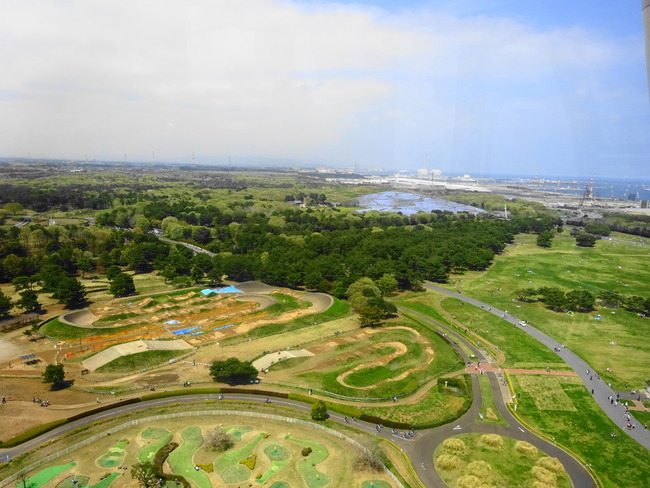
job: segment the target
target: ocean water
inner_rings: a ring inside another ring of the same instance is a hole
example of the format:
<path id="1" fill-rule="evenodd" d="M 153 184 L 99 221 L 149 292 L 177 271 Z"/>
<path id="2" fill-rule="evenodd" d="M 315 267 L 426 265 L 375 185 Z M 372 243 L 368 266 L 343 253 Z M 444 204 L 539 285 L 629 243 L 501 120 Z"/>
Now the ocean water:
<path id="1" fill-rule="evenodd" d="M 474 214 L 485 212 L 478 208 L 444 200 L 425 197 L 409 193 L 394 191 L 387 191 L 385 192 L 377 193 L 366 195 L 359 197 L 359 206 L 366 208 L 357 211 L 362 212 L 373 210 L 384 211 L 400 212 L 405 215 L 410 215 L 420 212 L 429 212 L 433 210 L 449 211 L 454 213 L 463 212 L 469 212 Z"/>
<path id="2" fill-rule="evenodd" d="M 548 192 L 554 192 L 573 195 L 584 195 L 591 178 L 563 176 L 550 176 L 538 177 L 511 175 L 492 176 L 484 175 L 476 175 L 476 178 L 490 182 L 515 185 Z M 592 188 L 593 198 L 612 198 L 620 200 L 650 200 L 650 182 L 644 182 L 627 179 L 604 179 L 594 178 Z"/>

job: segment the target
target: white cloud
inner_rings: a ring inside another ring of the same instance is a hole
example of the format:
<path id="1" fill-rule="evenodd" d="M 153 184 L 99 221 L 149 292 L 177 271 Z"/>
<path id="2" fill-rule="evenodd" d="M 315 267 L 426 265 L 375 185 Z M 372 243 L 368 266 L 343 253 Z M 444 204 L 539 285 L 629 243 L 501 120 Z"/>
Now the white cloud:
<path id="1" fill-rule="evenodd" d="M 148 157 L 154 149 L 159 158 L 192 154 L 256 154 L 269 156 L 363 158 L 371 165 L 400 166 L 402 157 L 437 148 L 450 161 L 459 159 L 453 148 L 464 146 L 478 130 L 486 148 L 495 133 L 522 130 L 523 111 L 544 118 L 535 122 L 535 129 L 558 113 L 549 113 L 547 99 L 554 98 L 553 108 L 581 97 L 578 90 L 605 74 L 643 59 L 641 50 L 579 28 L 543 31 L 514 20 L 481 16 L 462 18 L 424 8 L 393 13 L 374 8 L 329 4 L 303 5 L 291 1 L 252 0 L 130 1 L 96 0 L 40 1 L 6 0 L 0 8 L 0 114 L 0 154 L 80 157 L 84 154 L 120 158 L 125 151 L 130 157 Z"/>

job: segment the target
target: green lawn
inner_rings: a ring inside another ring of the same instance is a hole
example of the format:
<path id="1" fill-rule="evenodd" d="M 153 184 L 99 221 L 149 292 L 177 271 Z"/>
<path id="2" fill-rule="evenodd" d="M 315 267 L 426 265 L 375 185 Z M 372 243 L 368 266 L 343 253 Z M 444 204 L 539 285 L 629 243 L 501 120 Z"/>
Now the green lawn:
<path id="1" fill-rule="evenodd" d="M 512 438 L 500 437 L 502 444 L 491 446 L 482 442 L 483 436 L 479 434 L 467 434 L 448 439 L 436 449 L 435 455 L 437 471 L 449 486 L 480 486 L 492 486 L 515 487 L 554 486 L 561 488 L 571 488 L 572 484 L 563 466 L 529 444 L 516 441 Z M 476 479 L 473 484 L 471 476 Z"/>
<path id="2" fill-rule="evenodd" d="M 639 480 L 650 480 L 650 458 L 646 449 L 630 438 L 606 416 L 594 401 L 584 385 L 577 378 L 571 377 L 538 375 L 531 380 L 528 375 L 510 375 L 515 392 L 519 394 L 517 414 L 522 417 L 525 422 L 576 454 L 585 462 L 590 464 L 603 481 L 606 487 L 619 487 L 638 486 Z M 611 438 L 610 433 L 616 433 L 616 438 Z"/>
<path id="3" fill-rule="evenodd" d="M 503 425 L 508 425 L 499 412 L 495 405 L 488 375 L 478 375 L 478 377 L 481 389 L 482 399 L 482 404 L 480 414 L 484 417 L 475 419 L 480 422 Z"/>
<path id="4" fill-rule="evenodd" d="M 594 248 L 579 248 L 574 245 L 575 240 L 566 235 L 555 238 L 552 249 L 543 249 L 536 246 L 534 235 L 520 235 L 504 254 L 495 258 L 495 264 L 485 272 L 472 272 L 453 277 L 448 287 L 452 289 L 461 288 L 465 294 L 483 301 L 501 309 L 506 309 L 539 328 L 571 349 L 585 360 L 607 381 L 612 383 L 614 388 L 621 389 L 628 383 L 628 389 L 640 389 L 644 387 L 650 358 L 650 351 L 646 340 L 650 335 L 650 320 L 622 309 L 602 309 L 589 313 L 576 313 L 573 317 L 546 309 L 541 302 L 512 302 L 515 290 L 526 287 L 554 286 L 566 291 L 582 288 L 595 292 L 608 290 L 627 295 L 649 296 L 647 285 L 650 281 L 650 268 L 647 264 L 650 247 L 610 241 L 598 241 Z M 602 320 L 595 320 L 596 314 L 601 314 Z M 613 369 L 611 374 L 606 373 L 607 368 Z M 618 239 L 621 235 L 611 234 Z"/>
<path id="5" fill-rule="evenodd" d="M 195 470 L 192 459 L 195 452 L 203 442 L 201 431 L 200 427 L 189 427 L 182 432 L 183 443 L 169 455 L 168 462 L 174 474 L 181 475 L 197 484 L 201 488 L 212 488 L 209 478 L 203 470 Z"/>
<path id="6" fill-rule="evenodd" d="M 152 462 L 157 451 L 162 447 L 171 441 L 173 434 L 167 430 L 163 428 L 150 427 L 141 432 L 141 437 L 144 439 L 153 441 L 139 451 L 138 458 L 140 462 Z"/>
<path id="7" fill-rule="evenodd" d="M 295 443 L 312 449 L 311 453 L 298 462 L 297 469 L 303 478 L 309 488 L 320 488 L 325 486 L 331 482 L 332 478 L 328 475 L 319 471 L 316 466 L 325 460 L 329 457 L 329 453 L 326 447 L 322 444 L 292 437 L 287 435 L 285 438 Z"/>
<path id="8" fill-rule="evenodd" d="M 91 328 L 82 328 L 63 323 L 56 318 L 54 318 L 46 322 L 40 326 L 39 331 L 58 340 L 73 340 L 96 336 L 104 332 L 104 331 Z M 125 331 L 133 327 L 134 326 L 121 327 L 111 328 L 110 333 L 117 333 Z"/>
<path id="9" fill-rule="evenodd" d="M 179 356 L 187 353 L 187 350 L 150 350 L 119 357 L 97 369 L 96 372 L 100 373 L 115 372 L 122 372 L 137 371 L 159 365 Z"/>
<path id="10" fill-rule="evenodd" d="M 228 452 L 217 458 L 214 464 L 216 471 L 225 483 L 241 483 L 247 480 L 251 475 L 251 470 L 245 465 L 238 463 L 242 460 L 247 458 L 253 454 L 260 441 L 264 438 L 265 434 L 260 433 L 245 445 L 237 449 Z"/>

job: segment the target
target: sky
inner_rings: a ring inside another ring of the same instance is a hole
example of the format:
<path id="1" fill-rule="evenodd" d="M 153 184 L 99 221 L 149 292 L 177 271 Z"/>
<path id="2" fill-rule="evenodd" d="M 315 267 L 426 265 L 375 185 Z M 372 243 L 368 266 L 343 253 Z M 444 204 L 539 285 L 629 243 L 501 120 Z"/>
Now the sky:
<path id="1" fill-rule="evenodd" d="M 507 174 L 612 178 L 650 182 L 650 110 L 640 0 L 437 0 L 428 1 L 168 0 L 2 0 L 0 12 L 0 156 L 42 158 L 188 162 L 232 164 L 265 163 L 390 170 L 440 169 L 444 175 L 462 174 L 496 176 Z"/>

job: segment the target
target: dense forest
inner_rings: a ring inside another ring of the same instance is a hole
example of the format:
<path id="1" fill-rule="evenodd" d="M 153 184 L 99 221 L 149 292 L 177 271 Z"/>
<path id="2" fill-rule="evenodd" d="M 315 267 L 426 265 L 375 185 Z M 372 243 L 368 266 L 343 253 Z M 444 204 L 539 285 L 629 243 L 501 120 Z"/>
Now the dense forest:
<path id="1" fill-rule="evenodd" d="M 68 297 L 69 293 L 56 287 L 79 288 L 71 281 L 89 274 L 118 276 L 111 286 L 116 295 L 133 289 L 124 274 L 115 274 L 115 270 L 137 273 L 155 272 L 174 285 L 187 286 L 195 283 L 218 284 L 225 278 L 236 281 L 259 280 L 273 285 L 314 289 L 344 297 L 351 284 L 364 277 L 377 280 L 388 274 L 395 278 L 399 289 L 417 289 L 424 280 L 445 282 L 451 272 L 486 269 L 518 232 L 541 233 L 562 224 L 560 220 L 542 212 L 530 216 L 530 209 L 508 222 L 491 216 L 437 211 L 408 215 L 392 212 L 363 212 L 331 202 L 354 196 L 354 192 L 334 187 L 290 187 L 284 179 L 278 188 L 268 189 L 269 179 L 246 181 L 227 180 L 227 185 L 240 187 L 217 189 L 198 188 L 196 180 L 184 185 L 147 176 L 132 179 L 122 174 L 110 186 L 91 185 L 86 175 L 74 183 L 69 176 L 63 180 L 23 184 L 6 183 L 3 197 L 15 200 L 5 204 L 4 218 L 27 212 L 65 212 L 85 217 L 74 224 L 42 225 L 35 220 L 29 225 L 0 227 L 0 283 L 10 283 L 32 296 L 37 283 L 40 291 Z M 158 238 L 163 235 L 168 239 L 199 246 L 209 252 L 196 254 L 185 246 Z M 83 304 L 83 289 L 72 298 L 61 302 L 69 306 Z"/>

